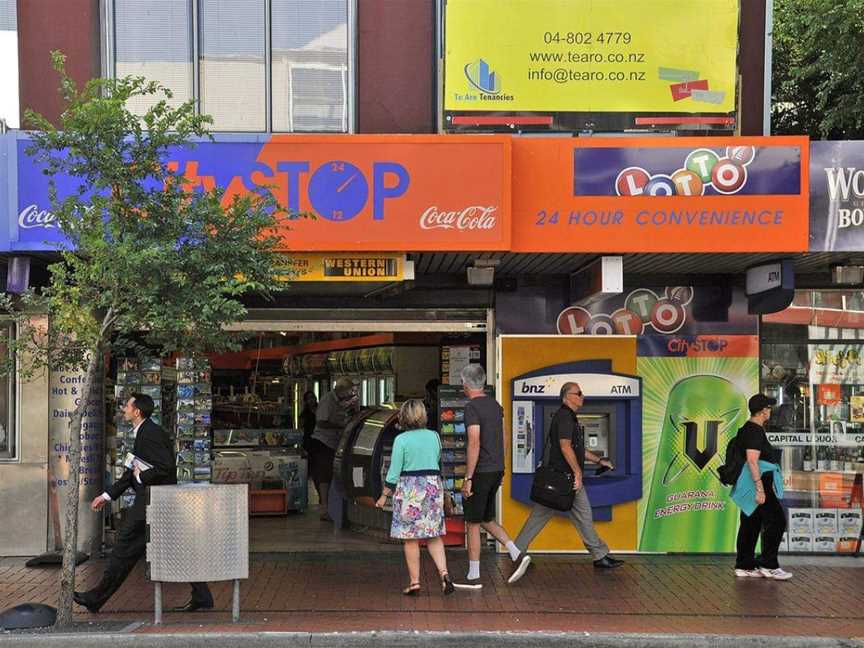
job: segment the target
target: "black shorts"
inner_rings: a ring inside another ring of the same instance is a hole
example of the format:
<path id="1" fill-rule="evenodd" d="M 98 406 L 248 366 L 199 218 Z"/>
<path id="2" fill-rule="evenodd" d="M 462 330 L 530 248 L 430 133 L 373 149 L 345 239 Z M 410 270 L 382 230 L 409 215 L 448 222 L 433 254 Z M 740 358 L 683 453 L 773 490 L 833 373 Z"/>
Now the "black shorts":
<path id="1" fill-rule="evenodd" d="M 464 522 L 479 523 L 494 521 L 496 516 L 496 496 L 504 475 L 503 471 L 499 472 L 491 472 L 475 473 L 471 482 L 472 496 L 463 501 Z"/>
<path id="2" fill-rule="evenodd" d="M 333 473 L 333 464 L 335 457 L 335 449 L 330 448 L 319 440 L 314 438 L 310 440 L 309 457 L 309 474 L 317 488 L 322 484 L 328 484 L 332 481 Z"/>

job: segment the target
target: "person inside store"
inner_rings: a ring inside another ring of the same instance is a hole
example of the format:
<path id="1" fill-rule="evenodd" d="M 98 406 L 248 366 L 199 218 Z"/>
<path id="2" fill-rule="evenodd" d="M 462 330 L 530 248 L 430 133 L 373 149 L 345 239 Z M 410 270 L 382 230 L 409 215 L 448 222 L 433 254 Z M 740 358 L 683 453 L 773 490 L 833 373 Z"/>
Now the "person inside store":
<path id="1" fill-rule="evenodd" d="M 325 521 L 333 521 L 328 512 L 328 501 L 330 486 L 333 476 L 333 464 L 337 447 L 342 433 L 351 416 L 355 413 L 358 405 L 358 397 L 354 382 L 342 376 L 335 383 L 334 388 L 323 396 L 316 410 L 316 421 L 309 452 L 310 472 L 318 494 L 321 507 L 320 520 Z"/>
<path id="2" fill-rule="evenodd" d="M 73 592 L 74 601 L 92 613 L 97 613 L 120 587 L 146 550 L 146 528 L 145 509 L 147 501 L 147 487 L 157 485 L 176 484 L 176 463 L 173 443 L 167 432 L 150 418 L 154 410 L 154 401 L 150 396 L 134 392 L 123 407 L 123 418 L 132 424 L 135 439 L 133 453 L 137 459 L 150 466 L 142 470 L 139 463 L 133 462 L 133 468 L 127 468 L 120 479 L 91 502 L 91 510 L 100 511 L 107 503 L 117 499 L 130 488 L 135 492 L 134 501 L 125 523 L 118 533 L 117 540 L 100 581 L 93 589 L 85 592 Z M 190 601 L 171 611 L 187 612 L 213 608 L 213 597 L 206 583 L 191 583 L 192 593 Z"/>
<path id="3" fill-rule="evenodd" d="M 383 509 L 392 493 L 392 505 L 391 538 L 404 540 L 404 553 L 409 575 L 409 584 L 401 593 L 414 597 L 421 591 L 420 574 L 420 540 L 426 540 L 428 551 L 438 569 L 442 594 L 453 594 L 454 586 L 448 574 L 443 538 L 445 534 L 444 495 L 440 463 L 441 447 L 439 433 L 427 428 L 427 411 L 420 399 L 410 399 L 401 406 L 398 416 L 399 433 L 394 440 L 390 464 L 382 494 L 376 502 L 376 508 Z"/>
<path id="4" fill-rule="evenodd" d="M 514 565 L 514 573 L 521 577 L 529 565 L 531 558 L 520 550 L 501 526 L 496 521 L 496 497 L 504 475 L 504 450 L 503 409 L 495 399 L 485 393 L 486 373 L 480 364 L 468 364 L 461 370 L 461 379 L 464 393 L 470 399 L 463 410 L 467 436 L 466 469 L 462 487 L 464 519 L 467 526 L 469 567 L 466 578 L 468 587 L 479 588 L 481 543 L 480 532 L 481 527 L 506 548 Z"/>
<path id="5" fill-rule="evenodd" d="M 316 395 L 313 390 L 308 390 L 303 395 L 303 408 L 299 416 L 301 428 L 303 432 L 302 447 L 308 457 L 312 443 L 312 435 L 314 434 L 316 422 L 316 414 L 318 403 Z"/>
<path id="6" fill-rule="evenodd" d="M 436 379 L 429 379 L 425 385 L 425 395 L 423 401 L 429 419 L 428 424 L 429 429 L 438 430 L 438 423 L 437 419 L 438 407 L 438 388 L 440 385 L 440 381 Z"/>
<path id="7" fill-rule="evenodd" d="M 594 568 L 609 569 L 621 566 L 623 562 L 610 555 L 608 546 L 599 536 L 594 526 L 591 505 L 583 484 L 583 471 L 586 460 L 613 470 L 614 464 L 607 458 L 601 458 L 585 448 L 584 431 L 578 420 L 577 411 L 583 406 L 584 396 L 579 383 L 567 382 L 560 389 L 561 406 L 553 417 L 549 432 L 550 437 L 548 462 L 550 466 L 572 477 L 574 494 L 573 504 L 567 514 L 593 559 Z M 535 502 L 530 514 L 514 542 L 522 553 L 527 552 L 529 545 L 555 514 L 555 510 Z M 507 581 L 512 584 L 524 575 L 524 570 L 520 572 L 518 564 Z"/>
<path id="8" fill-rule="evenodd" d="M 739 449 L 745 452 L 745 462 L 732 493 L 732 500 L 741 507 L 740 524 L 737 536 L 735 574 L 738 578 L 767 578 L 777 580 L 789 580 L 793 575 L 780 568 L 778 560 L 779 547 L 786 528 L 786 515 L 777 495 L 778 491 L 782 493 L 782 477 L 779 466 L 780 454 L 771 444 L 765 431 L 765 424 L 769 419 L 776 400 L 760 393 L 752 396 L 748 402 L 750 417 L 738 431 L 735 441 Z M 761 554 L 757 561 L 754 550 L 761 534 Z"/>

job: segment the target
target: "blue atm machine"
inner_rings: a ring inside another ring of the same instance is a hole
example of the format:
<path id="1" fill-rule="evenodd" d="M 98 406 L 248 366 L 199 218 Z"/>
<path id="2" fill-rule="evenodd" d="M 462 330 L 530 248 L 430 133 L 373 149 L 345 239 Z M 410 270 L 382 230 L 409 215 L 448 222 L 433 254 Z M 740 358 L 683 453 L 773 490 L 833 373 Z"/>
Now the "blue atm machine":
<path id="1" fill-rule="evenodd" d="M 512 457 L 511 496 L 518 501 L 530 505 L 530 493 L 535 467 L 541 462 L 552 418 L 561 405 L 560 390 L 566 382 L 578 382 L 585 397 L 583 407 L 576 413 L 583 429 L 586 449 L 597 455 L 610 458 L 615 466 L 614 470 L 597 475 L 597 465 L 586 461 L 583 481 L 593 508 L 594 520 L 611 521 L 613 505 L 640 499 L 642 492 L 642 436 L 641 377 L 611 372 L 611 360 L 591 360 L 550 366 L 516 377 L 512 382 Z"/>

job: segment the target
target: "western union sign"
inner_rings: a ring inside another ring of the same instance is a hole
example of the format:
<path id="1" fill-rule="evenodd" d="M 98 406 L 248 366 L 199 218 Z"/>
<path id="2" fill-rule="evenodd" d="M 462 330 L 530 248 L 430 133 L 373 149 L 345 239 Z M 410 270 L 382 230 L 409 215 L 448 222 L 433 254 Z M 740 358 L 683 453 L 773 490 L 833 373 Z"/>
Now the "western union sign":
<path id="1" fill-rule="evenodd" d="M 383 282 L 409 280 L 413 278 L 413 262 L 407 262 L 405 254 L 368 253 L 364 254 L 310 253 L 295 253 L 283 256 L 279 266 L 280 272 L 277 276 L 277 280 L 289 282 Z"/>

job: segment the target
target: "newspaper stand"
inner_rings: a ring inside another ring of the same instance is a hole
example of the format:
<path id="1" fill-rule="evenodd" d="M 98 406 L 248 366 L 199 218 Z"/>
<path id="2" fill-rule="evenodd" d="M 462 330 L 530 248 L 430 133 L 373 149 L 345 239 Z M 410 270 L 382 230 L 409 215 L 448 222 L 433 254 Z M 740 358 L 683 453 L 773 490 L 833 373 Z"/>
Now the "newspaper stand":
<path id="1" fill-rule="evenodd" d="M 162 582 L 205 582 L 234 580 L 232 616 L 234 622 L 239 621 L 239 580 L 248 578 L 249 567 L 248 534 L 248 503 L 247 484 L 202 484 L 155 486 L 150 488 L 150 502 L 147 508 L 147 522 L 149 526 L 149 541 L 147 545 L 147 559 L 150 565 L 150 577 L 155 585 L 155 624 L 162 624 Z"/>

